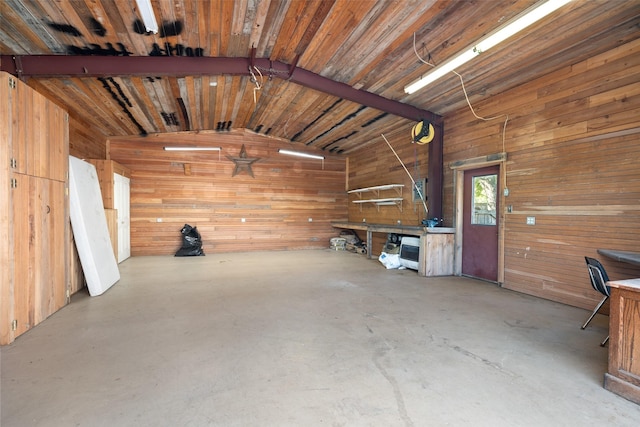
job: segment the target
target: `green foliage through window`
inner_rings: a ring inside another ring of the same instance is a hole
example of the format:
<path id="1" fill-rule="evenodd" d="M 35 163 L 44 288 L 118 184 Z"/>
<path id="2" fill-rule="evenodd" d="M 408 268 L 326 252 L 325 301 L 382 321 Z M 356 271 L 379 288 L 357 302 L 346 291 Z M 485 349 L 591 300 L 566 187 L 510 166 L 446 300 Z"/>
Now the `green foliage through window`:
<path id="1" fill-rule="evenodd" d="M 472 186 L 473 184 L 473 193 L 472 208 L 471 223 L 479 225 L 496 225 L 497 201 L 497 174 L 478 176 L 473 177 Z"/>

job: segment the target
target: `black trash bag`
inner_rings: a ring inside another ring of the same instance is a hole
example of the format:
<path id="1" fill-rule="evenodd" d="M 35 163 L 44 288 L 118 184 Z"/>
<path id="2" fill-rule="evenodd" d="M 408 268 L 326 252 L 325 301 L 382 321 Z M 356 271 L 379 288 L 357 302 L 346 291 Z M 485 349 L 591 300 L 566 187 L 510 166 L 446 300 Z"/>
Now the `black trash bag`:
<path id="1" fill-rule="evenodd" d="M 176 257 L 195 256 L 203 256 L 205 255 L 202 249 L 202 241 L 200 233 L 197 231 L 197 227 L 193 227 L 186 223 L 181 230 L 182 238 L 182 247 L 177 251 L 175 255 Z"/>

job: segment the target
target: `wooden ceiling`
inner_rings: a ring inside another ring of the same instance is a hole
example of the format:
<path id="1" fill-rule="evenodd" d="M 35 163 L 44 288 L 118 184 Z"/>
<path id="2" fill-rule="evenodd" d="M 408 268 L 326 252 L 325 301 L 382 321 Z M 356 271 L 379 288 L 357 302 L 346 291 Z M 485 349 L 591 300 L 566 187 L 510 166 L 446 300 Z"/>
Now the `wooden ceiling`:
<path id="1" fill-rule="evenodd" d="M 409 136 L 410 127 L 423 116 L 434 120 L 466 105 L 458 77 L 452 73 L 413 95 L 405 94 L 403 88 L 431 69 L 417 55 L 438 65 L 537 2 L 527 0 L 152 0 L 160 32 L 147 35 L 140 26 L 136 0 L 1 0 L 0 5 L 0 68 L 13 72 L 67 109 L 72 117 L 100 138 L 181 131 L 247 129 L 335 153 L 350 153 L 380 139 L 380 133 Z M 472 103 L 613 48 L 640 36 L 640 0 L 575 0 L 548 18 L 456 70 L 463 76 Z"/>

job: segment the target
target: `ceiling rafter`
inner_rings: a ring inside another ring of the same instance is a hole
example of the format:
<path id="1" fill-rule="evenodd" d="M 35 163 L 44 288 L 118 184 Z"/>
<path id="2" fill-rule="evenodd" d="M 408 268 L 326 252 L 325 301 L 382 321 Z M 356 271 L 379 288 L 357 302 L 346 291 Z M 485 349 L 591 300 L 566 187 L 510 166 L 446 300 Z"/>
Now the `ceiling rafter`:
<path id="1" fill-rule="evenodd" d="M 173 56 L 169 57 L 111 56 L 84 56 L 30 55 L 20 56 L 0 55 L 0 69 L 21 78 L 38 77 L 60 77 L 64 76 L 83 77 L 146 76 L 249 75 L 250 66 L 256 67 L 271 77 L 278 77 L 309 88 L 404 118 L 416 121 L 426 119 L 437 125 L 442 124 L 442 117 L 434 113 L 360 89 L 356 89 L 346 84 L 329 79 L 299 67 L 266 58 L 192 57 Z"/>

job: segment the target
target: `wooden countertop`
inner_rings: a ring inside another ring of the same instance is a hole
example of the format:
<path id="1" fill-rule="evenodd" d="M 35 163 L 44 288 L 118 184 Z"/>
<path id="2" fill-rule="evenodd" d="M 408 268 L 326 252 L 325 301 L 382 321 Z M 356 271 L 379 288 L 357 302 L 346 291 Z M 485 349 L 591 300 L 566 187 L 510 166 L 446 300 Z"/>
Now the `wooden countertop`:
<path id="1" fill-rule="evenodd" d="M 394 233 L 419 236 L 426 234 L 451 234 L 455 233 L 455 228 L 443 227 L 433 227 L 389 224 L 378 224 L 362 222 L 333 222 L 332 226 L 336 228 L 359 230 L 365 230 L 373 232 L 379 232 Z"/>
<path id="2" fill-rule="evenodd" d="M 627 290 L 638 292 L 640 292 L 640 278 L 633 279 L 622 280 L 610 281 L 606 283 L 611 287 Z"/>
<path id="3" fill-rule="evenodd" d="M 598 249 L 597 252 L 602 255 L 620 262 L 624 262 L 636 265 L 640 265 L 640 252 L 621 251 L 617 250 L 603 249 Z"/>

